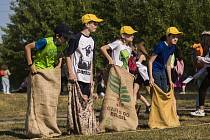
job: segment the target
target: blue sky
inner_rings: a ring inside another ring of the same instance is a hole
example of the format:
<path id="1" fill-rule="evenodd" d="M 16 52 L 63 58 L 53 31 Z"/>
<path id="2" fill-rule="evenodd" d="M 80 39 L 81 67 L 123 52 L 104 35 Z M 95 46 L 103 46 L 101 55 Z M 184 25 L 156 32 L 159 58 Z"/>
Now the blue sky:
<path id="1" fill-rule="evenodd" d="M 10 22 L 9 18 L 9 14 L 13 13 L 12 12 L 10 9 L 10 2 L 13 0 L 0 0 L 0 26 L 1 26 L 5 27 L 7 22 L 8 24 Z M 4 33 L 0 30 L 0 43 L 2 41 L 1 38 L 2 34 Z"/>

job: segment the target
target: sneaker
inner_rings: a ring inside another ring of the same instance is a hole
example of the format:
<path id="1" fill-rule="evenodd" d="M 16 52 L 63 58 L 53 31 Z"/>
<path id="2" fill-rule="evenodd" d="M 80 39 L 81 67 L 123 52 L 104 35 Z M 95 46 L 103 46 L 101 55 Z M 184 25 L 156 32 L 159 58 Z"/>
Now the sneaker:
<path id="1" fill-rule="evenodd" d="M 178 94 L 186 94 L 186 92 L 181 92 Z"/>
<path id="2" fill-rule="evenodd" d="M 100 97 L 104 97 L 105 95 L 105 93 L 104 92 L 100 92 Z"/>
<path id="3" fill-rule="evenodd" d="M 148 114 L 149 114 L 151 110 L 151 106 L 152 105 L 148 106 L 147 105 L 145 113 Z"/>
<path id="4" fill-rule="evenodd" d="M 202 117 L 206 116 L 205 115 L 205 112 L 200 110 L 201 109 L 197 110 L 194 112 L 189 113 L 193 116 Z"/>

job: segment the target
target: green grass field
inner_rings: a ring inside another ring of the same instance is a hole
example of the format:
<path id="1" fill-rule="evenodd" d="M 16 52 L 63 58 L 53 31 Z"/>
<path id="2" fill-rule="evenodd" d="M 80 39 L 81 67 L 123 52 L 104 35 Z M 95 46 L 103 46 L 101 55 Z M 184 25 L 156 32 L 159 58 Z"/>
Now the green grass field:
<path id="1" fill-rule="evenodd" d="M 63 134 L 60 138 L 53 138 L 56 139 L 61 139 L 68 140 L 66 139 L 77 140 L 81 139 L 84 140 L 94 139 L 99 140 L 114 140 L 118 139 L 122 140 L 139 139 L 151 139 L 155 140 L 157 139 L 161 140 L 186 139 L 210 139 L 210 101 L 209 97 L 206 101 L 206 109 L 207 116 L 201 118 L 195 117 L 191 117 L 189 114 L 190 111 L 193 111 L 195 104 L 194 100 L 196 95 L 195 93 L 188 93 L 184 95 L 177 95 L 177 100 L 178 112 L 180 119 L 181 127 L 161 130 L 159 129 L 152 129 L 154 130 L 149 129 L 147 125 L 148 115 L 144 114 L 144 106 L 140 103 L 142 107 L 141 112 L 139 118 L 139 126 L 137 131 L 127 132 L 123 132 L 105 133 L 92 136 L 72 136 L 66 135 L 66 131 L 65 127 L 66 123 L 67 101 L 67 96 L 60 96 L 59 100 L 58 113 L 58 120 L 59 128 L 62 130 Z M 0 94 L 0 140 L 25 139 L 24 130 L 24 122 L 25 114 L 27 103 L 26 99 L 26 94 L 18 94 L 6 95 Z M 99 111 L 101 106 L 102 100 L 97 100 L 94 105 L 97 112 Z M 96 113 L 98 116 L 99 112 Z M 146 97 L 149 98 L 149 96 Z"/>

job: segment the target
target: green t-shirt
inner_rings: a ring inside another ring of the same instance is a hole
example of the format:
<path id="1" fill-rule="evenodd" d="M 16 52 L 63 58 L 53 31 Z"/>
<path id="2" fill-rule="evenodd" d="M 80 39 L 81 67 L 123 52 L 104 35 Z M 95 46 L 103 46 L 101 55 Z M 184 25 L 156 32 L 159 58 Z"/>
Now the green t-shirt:
<path id="1" fill-rule="evenodd" d="M 49 38 L 44 38 L 39 40 L 35 43 L 35 47 L 37 51 L 36 54 L 34 61 L 35 66 L 39 69 L 43 69 L 48 68 L 52 69 L 53 68 L 58 64 L 59 56 L 61 56 L 62 53 L 65 48 L 65 46 L 56 46 L 53 40 L 53 37 L 47 37 Z"/>

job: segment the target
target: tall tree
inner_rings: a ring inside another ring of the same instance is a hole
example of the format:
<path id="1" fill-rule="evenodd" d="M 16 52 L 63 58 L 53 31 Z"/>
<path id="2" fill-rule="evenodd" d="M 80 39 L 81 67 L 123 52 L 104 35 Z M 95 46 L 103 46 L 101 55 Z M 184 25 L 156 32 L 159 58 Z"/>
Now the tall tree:
<path id="1" fill-rule="evenodd" d="M 135 36 L 146 39 L 146 46 L 148 50 L 152 49 L 154 44 L 159 40 L 159 38 L 165 34 L 165 30 L 170 26 L 175 26 L 185 33 L 178 45 L 183 51 L 188 68 L 187 71 L 190 71 L 191 62 L 189 60 L 190 47 L 194 40 L 199 38 L 200 33 L 204 30 L 210 30 L 210 0 L 131 0 L 102 0 L 98 1 L 88 0 L 47 0 L 43 1 L 39 0 L 17 0 L 11 3 L 11 9 L 15 12 L 10 16 L 11 22 L 3 30 L 5 33 L 3 37 L 3 47 L 0 47 L 2 60 L 9 65 L 15 75 L 11 76 L 19 83 L 18 79 L 22 79 L 26 74 L 25 68 L 27 68 L 24 61 L 24 46 L 28 43 L 42 37 L 52 36 L 53 29 L 59 22 L 65 22 L 72 27 L 72 29 L 76 32 L 80 31 L 83 26 L 81 23 L 81 16 L 86 13 L 93 13 L 105 20 L 99 28 L 99 30 L 93 35 L 96 41 L 96 69 L 102 68 L 105 66 L 106 62 L 104 58 L 101 54 L 99 48 L 103 45 L 108 43 L 119 37 L 119 30 L 122 25 L 130 25 L 140 32 Z"/>

